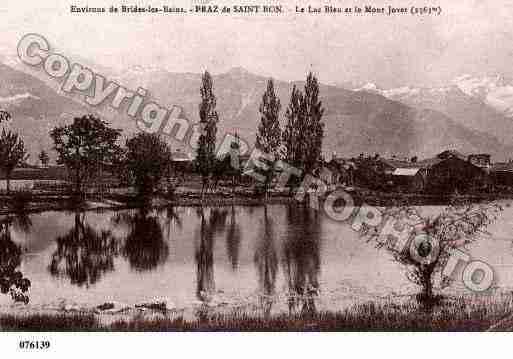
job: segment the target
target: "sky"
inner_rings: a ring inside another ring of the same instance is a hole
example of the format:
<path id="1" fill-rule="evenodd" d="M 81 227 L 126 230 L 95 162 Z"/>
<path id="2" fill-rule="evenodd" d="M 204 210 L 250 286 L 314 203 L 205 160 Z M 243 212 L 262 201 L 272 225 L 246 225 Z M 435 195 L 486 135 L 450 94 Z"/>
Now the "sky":
<path id="1" fill-rule="evenodd" d="M 443 8 L 440 16 L 385 15 L 351 16 L 326 14 L 308 15 L 295 13 L 295 5 L 331 5 L 341 7 L 365 6 L 410 6 L 418 1 L 369 2 L 340 0 L 324 1 L 217 1 L 216 4 L 281 4 L 285 12 L 278 15 L 153 15 L 71 14 L 70 5 L 107 6 L 118 2 L 93 0 L 89 1 L 47 0 L 39 2 L 20 0 L 0 0 L 0 54 L 15 55 L 17 42 L 27 33 L 38 33 L 47 38 L 53 49 L 72 58 L 78 56 L 120 71 L 136 66 L 165 69 L 174 72 L 201 72 L 207 69 L 213 73 L 220 73 L 239 66 L 258 74 L 285 80 L 302 80 L 308 71 L 314 71 L 323 83 L 341 84 L 349 82 L 360 83 L 372 82 L 383 88 L 403 86 L 444 86 L 463 73 L 478 77 L 499 75 L 513 79 L 513 0 L 474 1 L 466 0 L 435 2 Z M 209 0 L 145 1 L 139 0 L 119 3 L 185 6 Z"/>

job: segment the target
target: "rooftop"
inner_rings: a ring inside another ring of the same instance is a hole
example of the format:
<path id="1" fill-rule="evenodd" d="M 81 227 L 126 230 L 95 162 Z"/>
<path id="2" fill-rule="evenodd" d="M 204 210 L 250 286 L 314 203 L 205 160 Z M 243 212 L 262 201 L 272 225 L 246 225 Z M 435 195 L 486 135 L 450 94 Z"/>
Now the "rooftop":
<path id="1" fill-rule="evenodd" d="M 420 168 L 396 168 L 392 173 L 392 175 L 399 176 L 415 176 L 420 170 Z"/>
<path id="2" fill-rule="evenodd" d="M 513 172 L 513 162 L 504 162 L 502 163 L 494 163 L 491 168 L 491 171 L 496 172 Z"/>

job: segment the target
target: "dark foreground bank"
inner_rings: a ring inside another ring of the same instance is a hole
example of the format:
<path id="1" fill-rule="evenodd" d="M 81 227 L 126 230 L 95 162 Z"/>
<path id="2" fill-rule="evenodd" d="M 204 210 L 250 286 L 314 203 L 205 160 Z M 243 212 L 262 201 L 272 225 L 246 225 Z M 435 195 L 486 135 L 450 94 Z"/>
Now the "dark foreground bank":
<path id="1" fill-rule="evenodd" d="M 324 312 L 304 314 L 280 314 L 267 317 L 255 314 L 235 311 L 230 314 L 214 314 L 190 321 L 172 315 L 140 317 L 113 321 L 109 324 L 101 324 L 100 318 L 94 313 L 33 314 L 29 315 L 7 314 L 0 316 L 0 329 L 4 331 L 173 331 L 486 331 L 490 330 L 507 331 L 513 330 L 513 302 L 510 294 L 490 297 L 469 297 L 445 298 L 436 307 L 428 308 L 418 304 L 413 298 L 400 302 L 388 301 L 362 303 L 338 312 Z"/>

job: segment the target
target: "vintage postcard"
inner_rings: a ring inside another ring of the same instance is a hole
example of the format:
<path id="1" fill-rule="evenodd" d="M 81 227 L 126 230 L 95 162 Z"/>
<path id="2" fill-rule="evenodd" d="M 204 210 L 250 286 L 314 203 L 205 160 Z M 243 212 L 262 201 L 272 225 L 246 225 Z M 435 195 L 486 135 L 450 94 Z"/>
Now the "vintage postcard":
<path id="1" fill-rule="evenodd" d="M 171 1 L 1 1 L 0 15 L 0 330 L 20 333 L 19 350 L 51 350 L 52 341 L 22 336 L 27 332 L 305 332 L 432 332 L 509 331 L 513 329 L 513 130 L 513 5 L 507 1 L 272 1 L 179 0 Z"/>

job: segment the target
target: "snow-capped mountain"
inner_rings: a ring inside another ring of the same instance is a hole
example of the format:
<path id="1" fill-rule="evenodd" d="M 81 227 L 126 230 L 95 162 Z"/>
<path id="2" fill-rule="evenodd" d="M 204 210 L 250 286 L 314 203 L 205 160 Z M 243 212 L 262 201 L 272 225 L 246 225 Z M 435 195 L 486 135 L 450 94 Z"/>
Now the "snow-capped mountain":
<path id="1" fill-rule="evenodd" d="M 415 97 L 421 95 L 438 96 L 442 97 L 447 95 L 456 88 L 468 96 L 481 101 L 507 117 L 513 117 L 513 83 L 509 82 L 499 75 L 492 77 L 473 77 L 469 75 L 462 75 L 455 78 L 448 86 L 442 87 L 424 88 L 407 86 L 389 89 L 381 89 L 373 83 L 368 83 L 362 86 L 354 88 L 354 91 L 364 91 L 378 93 L 388 98 L 399 99 Z"/>
<path id="2" fill-rule="evenodd" d="M 488 105 L 509 117 L 513 117 L 513 84 L 509 83 L 501 76 L 476 78 L 469 75 L 464 75 L 454 79 L 454 84 L 462 91 L 469 96 L 480 99 Z"/>
<path id="3" fill-rule="evenodd" d="M 375 84 L 371 82 L 369 82 L 361 86 L 354 88 L 354 91 L 359 92 L 357 91 L 362 91 L 374 93 L 382 94 L 383 90 L 381 89 Z M 339 86 L 342 87 L 344 86 Z"/>
<path id="4" fill-rule="evenodd" d="M 508 84 L 504 79 L 497 77 L 473 78 L 466 75 L 456 78 L 449 86 L 428 88 L 424 87 L 414 87 L 408 86 L 389 89 L 382 89 L 371 83 L 355 89 L 354 91 L 365 91 L 383 96 L 419 109 L 431 109 L 443 113 L 459 123 L 474 130 L 493 135 L 506 144 L 511 144 L 513 139 L 513 86 Z"/>

